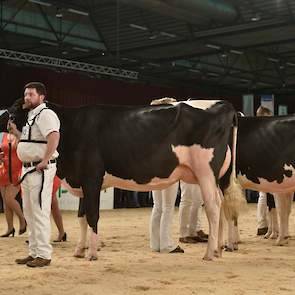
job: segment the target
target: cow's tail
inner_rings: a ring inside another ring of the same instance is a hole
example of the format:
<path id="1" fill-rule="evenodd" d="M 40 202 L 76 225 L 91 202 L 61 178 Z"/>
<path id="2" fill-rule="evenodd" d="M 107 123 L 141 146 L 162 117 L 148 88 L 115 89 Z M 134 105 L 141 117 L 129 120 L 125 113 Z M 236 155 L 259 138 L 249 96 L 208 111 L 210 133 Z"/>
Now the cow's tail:
<path id="1" fill-rule="evenodd" d="M 236 156 L 237 138 L 238 124 L 237 113 L 234 117 L 233 127 L 233 131 L 232 152 L 232 169 L 230 177 L 229 185 L 224 191 L 224 196 L 223 207 L 225 215 L 228 220 L 237 220 L 241 207 L 245 206 L 246 200 L 244 196 L 243 190 L 236 176 Z"/>

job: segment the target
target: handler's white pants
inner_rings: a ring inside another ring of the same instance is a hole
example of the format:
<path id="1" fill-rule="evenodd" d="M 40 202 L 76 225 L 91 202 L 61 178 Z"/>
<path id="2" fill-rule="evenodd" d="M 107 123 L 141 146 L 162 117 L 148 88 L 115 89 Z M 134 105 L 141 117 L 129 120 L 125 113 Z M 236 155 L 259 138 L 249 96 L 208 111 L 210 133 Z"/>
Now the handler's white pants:
<path id="1" fill-rule="evenodd" d="M 267 209 L 268 211 L 267 204 L 267 197 L 266 193 L 262 192 L 259 192 L 259 196 L 257 206 L 257 228 L 263 228 L 268 227 L 267 214 Z"/>
<path id="2" fill-rule="evenodd" d="M 46 259 L 51 259 L 52 247 L 50 243 L 51 231 L 51 223 L 50 219 L 52 196 L 53 180 L 56 173 L 56 164 L 54 163 L 48 165 L 48 169 L 44 169 L 44 180 L 40 204 L 39 195 L 42 185 L 42 173 L 36 172 L 27 175 L 21 185 L 23 202 L 23 207 L 24 215 L 28 225 L 29 243 L 29 255 L 35 258 L 38 257 Z M 22 168 L 22 175 L 33 168 Z"/>
<path id="3" fill-rule="evenodd" d="M 153 191 L 153 198 L 154 204 L 151 216 L 150 225 L 150 247 L 155 251 L 165 252 L 169 252 L 175 249 L 176 245 L 173 243 L 171 235 L 173 219 L 174 208 L 177 195 L 178 187 L 178 182 L 163 190 Z"/>
<path id="4" fill-rule="evenodd" d="M 201 216 L 203 201 L 200 186 L 195 184 L 187 184 L 180 180 L 181 194 L 181 199 L 179 209 L 180 237 L 196 236 L 197 231 L 201 230 Z"/>

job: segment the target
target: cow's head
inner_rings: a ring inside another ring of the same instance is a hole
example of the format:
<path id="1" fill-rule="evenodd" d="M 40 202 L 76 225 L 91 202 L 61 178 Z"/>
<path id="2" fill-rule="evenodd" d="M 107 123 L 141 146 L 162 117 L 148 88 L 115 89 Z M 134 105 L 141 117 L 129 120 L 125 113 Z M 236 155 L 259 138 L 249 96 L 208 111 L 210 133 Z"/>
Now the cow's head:
<path id="1" fill-rule="evenodd" d="M 15 101 L 12 106 L 7 109 L 0 117 L 0 131 L 5 132 L 7 132 L 7 124 L 9 119 L 15 123 L 18 129 L 18 130 L 22 130 L 22 128 L 25 124 L 26 123 L 27 115 L 29 110 L 25 108 L 23 98 L 20 98 Z"/>
<path id="2" fill-rule="evenodd" d="M 7 123 L 9 118 L 9 114 L 7 110 L 5 110 L 0 116 L 0 132 L 7 132 Z"/>

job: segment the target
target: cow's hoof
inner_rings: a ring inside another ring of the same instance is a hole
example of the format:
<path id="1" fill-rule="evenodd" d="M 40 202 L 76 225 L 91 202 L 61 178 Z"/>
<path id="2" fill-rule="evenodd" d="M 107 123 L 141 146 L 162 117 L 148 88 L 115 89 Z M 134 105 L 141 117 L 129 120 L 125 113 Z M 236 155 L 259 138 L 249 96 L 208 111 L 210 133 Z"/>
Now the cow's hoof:
<path id="1" fill-rule="evenodd" d="M 93 256 L 88 256 L 87 259 L 89 261 L 95 261 L 99 259 L 97 257 L 92 255 Z"/>
<path id="2" fill-rule="evenodd" d="M 225 245 L 224 251 L 225 250 L 227 252 L 233 252 L 234 251 L 234 247 L 232 246 Z"/>
<path id="3" fill-rule="evenodd" d="M 75 251 L 73 256 L 77 258 L 84 258 L 85 256 L 85 249 L 81 250 L 82 249 L 77 248 Z"/>
<path id="4" fill-rule="evenodd" d="M 79 254 L 74 254 L 73 256 L 76 258 L 85 258 L 85 255 Z"/>
<path id="5" fill-rule="evenodd" d="M 277 239 L 278 238 L 278 234 L 277 233 L 273 233 L 268 237 L 271 239 Z"/>
<path id="6" fill-rule="evenodd" d="M 273 244 L 276 246 L 283 246 L 287 244 L 288 244 L 288 237 L 282 239 L 281 238 L 276 240 L 277 241 Z"/>
<path id="7" fill-rule="evenodd" d="M 205 261 L 213 261 L 213 258 L 206 255 L 203 257 L 204 262 Z"/>
<path id="8" fill-rule="evenodd" d="M 269 232 L 264 235 L 264 239 L 268 239 L 270 237 L 271 233 Z"/>

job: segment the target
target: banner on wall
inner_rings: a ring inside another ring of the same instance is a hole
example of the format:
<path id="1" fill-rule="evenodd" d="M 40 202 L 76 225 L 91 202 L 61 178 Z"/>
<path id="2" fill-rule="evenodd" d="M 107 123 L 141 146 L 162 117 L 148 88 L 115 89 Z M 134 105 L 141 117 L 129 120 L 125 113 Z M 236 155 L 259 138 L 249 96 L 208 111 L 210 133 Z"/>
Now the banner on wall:
<path id="1" fill-rule="evenodd" d="M 254 108 L 254 95 L 252 94 L 247 94 L 243 95 L 243 112 L 245 116 L 253 116 Z"/>
<path id="2" fill-rule="evenodd" d="M 274 114 L 274 96 L 271 94 L 264 94 L 266 95 L 261 95 L 261 105 L 267 108 Z"/>
<path id="3" fill-rule="evenodd" d="M 288 113 L 288 107 L 285 105 L 279 105 L 278 108 L 278 115 L 287 115 Z"/>

